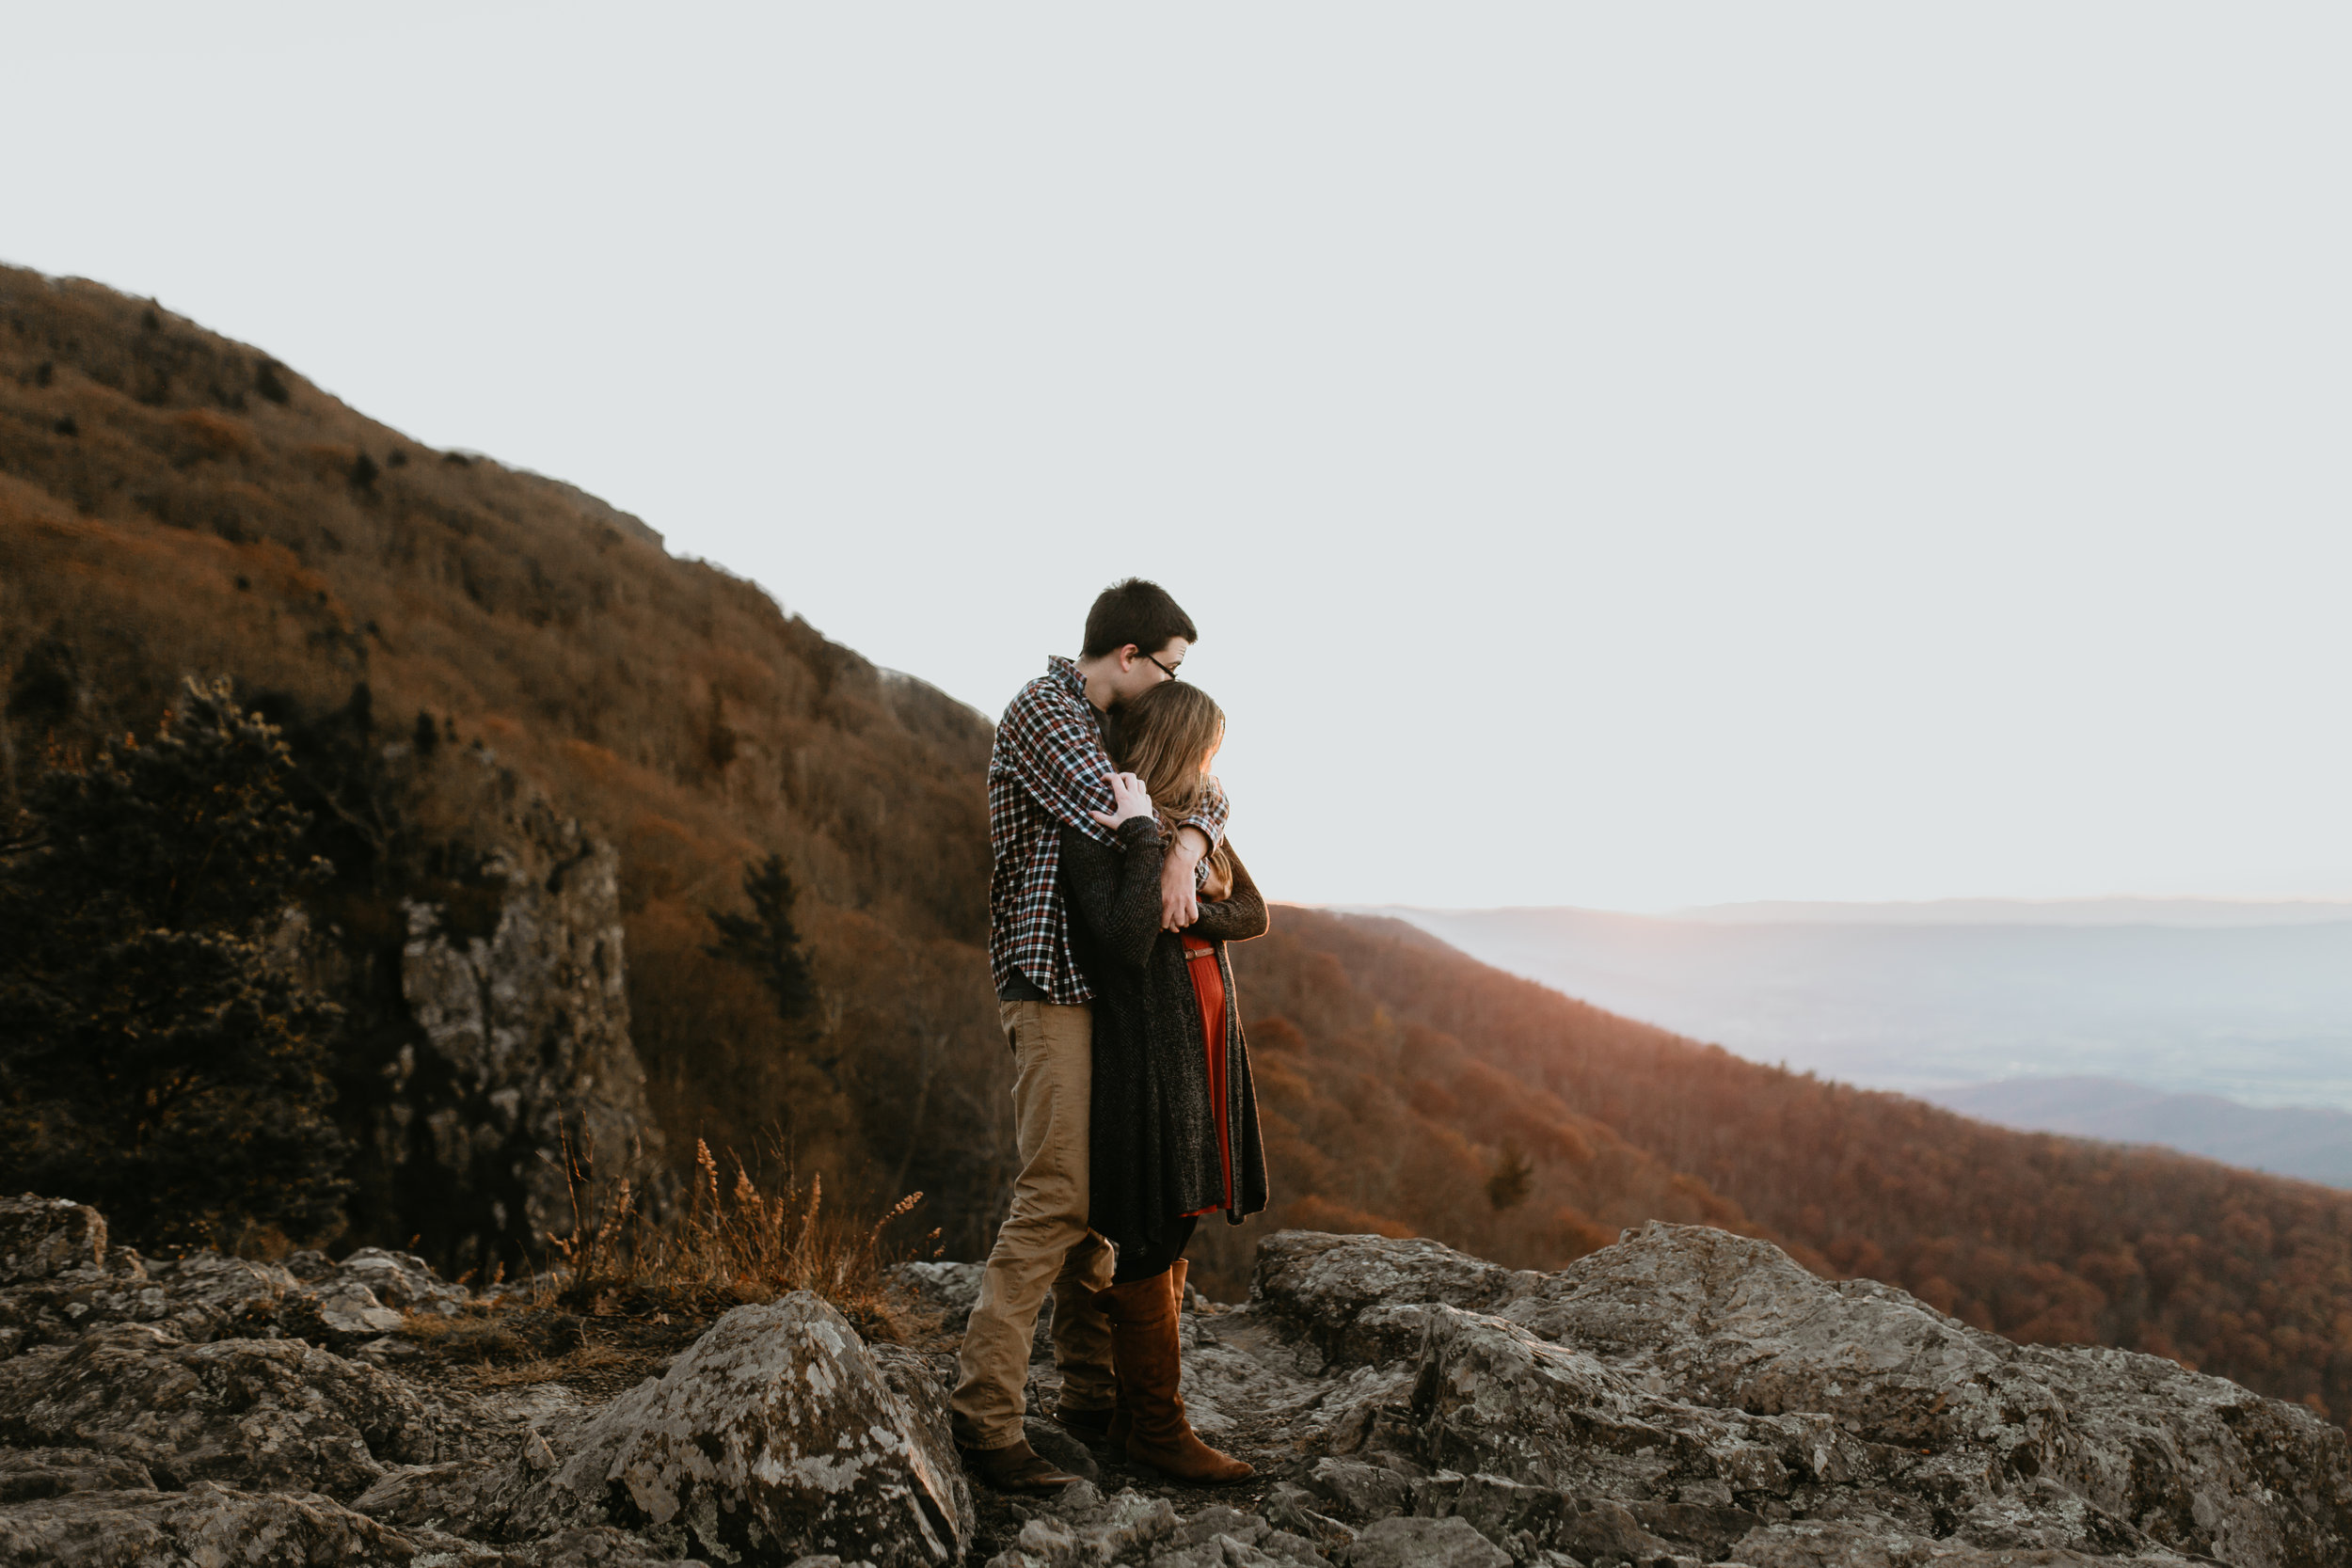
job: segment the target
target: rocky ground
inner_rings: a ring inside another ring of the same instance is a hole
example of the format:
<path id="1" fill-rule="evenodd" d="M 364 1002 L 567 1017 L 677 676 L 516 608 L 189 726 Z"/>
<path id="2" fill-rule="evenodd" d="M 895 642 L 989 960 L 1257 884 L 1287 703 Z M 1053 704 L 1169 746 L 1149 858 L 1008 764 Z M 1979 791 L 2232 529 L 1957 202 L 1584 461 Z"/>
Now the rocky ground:
<path id="1" fill-rule="evenodd" d="M 2352 1559 L 2352 1461 L 2344 1433 L 2305 1412 L 2146 1355 L 2010 1345 L 1873 1282 L 1822 1282 L 1769 1245 L 1705 1228 L 1652 1226 L 1554 1275 L 1508 1271 L 1426 1242 L 1283 1232 L 1263 1245 L 1248 1306 L 1187 1305 L 1187 1398 L 1203 1434 L 1260 1465 L 1250 1482 L 1216 1492 L 1173 1486 L 1033 1419 L 1035 1440 L 1092 1481 L 1044 1505 L 973 1492 L 947 1440 L 946 1383 L 976 1271 L 948 1263 L 903 1267 L 912 1343 L 868 1343 L 826 1304 L 802 1293 L 710 1315 L 653 1297 L 598 1301 L 578 1313 L 516 1293 L 486 1303 L 394 1252 L 262 1264 L 203 1254 L 164 1264 L 107 1245 L 102 1217 L 71 1202 L 0 1200 L 0 1565 L 512 1565 L 985 1563 L 991 1568 L 1578 1564 L 1584 1568 L 2023 1568 L 2106 1561 L 2302 1568 Z M 1034 1391 L 1051 1396 L 1051 1357 L 1040 1355 Z"/>

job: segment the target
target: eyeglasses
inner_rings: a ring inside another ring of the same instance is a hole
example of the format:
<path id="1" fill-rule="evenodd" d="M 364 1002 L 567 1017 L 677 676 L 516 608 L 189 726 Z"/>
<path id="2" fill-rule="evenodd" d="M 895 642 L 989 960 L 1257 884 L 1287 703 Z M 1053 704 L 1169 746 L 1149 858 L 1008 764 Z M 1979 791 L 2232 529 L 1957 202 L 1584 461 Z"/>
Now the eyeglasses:
<path id="1" fill-rule="evenodd" d="M 1146 654 L 1146 657 L 1165 673 L 1170 681 L 1180 679 L 1180 666 L 1172 667 L 1162 662 L 1157 657 Z"/>

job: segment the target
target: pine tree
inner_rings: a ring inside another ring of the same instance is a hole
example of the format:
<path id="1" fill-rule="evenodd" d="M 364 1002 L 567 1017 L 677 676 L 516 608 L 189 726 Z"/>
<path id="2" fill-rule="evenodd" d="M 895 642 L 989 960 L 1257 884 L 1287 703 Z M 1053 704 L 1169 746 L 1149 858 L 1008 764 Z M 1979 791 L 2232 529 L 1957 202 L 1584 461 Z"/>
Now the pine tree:
<path id="1" fill-rule="evenodd" d="M 179 706 L 151 739 L 109 741 L 86 768 L 53 767 L 34 784 L 24 821 L 0 843 L 0 1189 L 74 1197 L 102 1207 L 121 1235 L 150 1244 L 200 1241 L 232 1243 L 260 1229 L 318 1239 L 341 1227 L 342 1141 L 328 1117 L 327 1046 L 339 1011 L 297 980 L 270 946 L 303 890 L 326 870 L 298 848 L 306 818 L 286 798 L 291 760 L 275 729 L 235 705 L 227 683 L 189 684 Z"/>
<path id="2" fill-rule="evenodd" d="M 711 957 L 740 963 L 750 969 L 770 990 L 780 1017 L 788 1023 L 798 1022 L 812 1010 L 816 998 L 808 964 L 790 913 L 797 895 L 780 855 L 771 854 L 764 862 L 745 873 L 743 886 L 754 911 L 750 916 L 714 911 L 707 911 L 720 938 L 705 949 Z"/>

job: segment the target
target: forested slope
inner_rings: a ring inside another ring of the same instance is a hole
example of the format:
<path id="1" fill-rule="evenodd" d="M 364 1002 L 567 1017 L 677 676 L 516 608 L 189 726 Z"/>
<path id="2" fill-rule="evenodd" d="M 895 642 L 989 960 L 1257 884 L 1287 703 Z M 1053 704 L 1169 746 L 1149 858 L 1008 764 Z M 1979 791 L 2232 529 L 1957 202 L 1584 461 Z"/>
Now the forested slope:
<path id="1" fill-rule="evenodd" d="M 888 1184 L 922 1189 L 953 1246 L 986 1234 L 1009 1156 L 1005 1063 L 984 967 L 986 721 L 931 688 L 875 669 L 723 570 L 667 556 L 651 529 L 567 485 L 465 454 L 432 451 L 347 408 L 288 368 L 145 302 L 93 284 L 0 268 L 0 811 L 10 807 L 44 759 L 87 756 L 100 736 L 151 732 L 184 675 L 233 677 L 241 694 L 287 725 L 307 768 L 339 876 L 321 918 L 349 940 L 357 972 L 389 973 L 405 932 L 397 900 L 432 879 L 470 828 L 451 756 L 475 749 L 519 772 L 620 849 L 634 1037 L 675 1150 L 700 1134 L 746 1153 L 780 1135 L 802 1166 L 868 1200 Z M 796 918 L 817 970 L 820 1003 L 804 1028 L 786 1028 L 753 974 L 711 957 L 708 909 L 739 909 L 745 866 L 781 852 L 801 890 Z M 354 1239 L 405 1242 L 428 1217 L 359 1212 Z M 362 1091 L 375 1064 L 361 1061 L 346 1093 Z M 358 1016 L 352 1048 L 373 1049 Z"/>
<path id="2" fill-rule="evenodd" d="M 0 271 L 0 811 L 43 766 L 72 766 L 104 736 L 150 730 L 183 675 L 229 676 L 294 738 L 336 875 L 315 912 L 367 961 L 398 965 L 397 894 L 431 882 L 466 832 L 465 792 L 435 785 L 453 753 L 492 753 L 620 848 L 633 1033 L 674 1150 L 785 1135 L 801 1168 L 871 1202 L 917 1187 L 955 1254 L 982 1249 L 1011 1173 L 1007 1072 L 984 962 L 986 721 L 920 683 L 883 673 L 715 567 L 670 559 L 645 526 L 562 483 L 416 444 L 348 409 L 270 358 L 109 289 Z M 1514 1264 L 1553 1267 L 1645 1217 L 1709 1223 L 1777 1240 L 1816 1269 L 1884 1276 L 1971 1320 L 2026 1338 L 2086 1338 L 2173 1354 L 2265 1390 L 2352 1412 L 2352 1196 L 2169 1156 L 2000 1132 L 1912 1101 L 1777 1072 L 1606 1014 L 1492 971 L 1396 924 L 1280 909 L 1273 934 L 1237 956 L 1280 1205 L 1241 1232 L 1202 1233 L 1203 1276 L 1232 1291 L 1246 1243 L 1273 1222 L 1424 1233 Z M 712 953 L 711 910 L 739 910 L 744 871 L 772 852 L 793 875 L 818 1004 L 801 1024 L 781 1021 L 755 973 Z M 405 1240 L 408 1215 L 359 1212 L 344 1242 Z M 348 1092 L 364 1090 L 370 1036 L 355 1019 Z M 1072 626 L 1038 628 L 1041 654 L 1075 632 Z"/>

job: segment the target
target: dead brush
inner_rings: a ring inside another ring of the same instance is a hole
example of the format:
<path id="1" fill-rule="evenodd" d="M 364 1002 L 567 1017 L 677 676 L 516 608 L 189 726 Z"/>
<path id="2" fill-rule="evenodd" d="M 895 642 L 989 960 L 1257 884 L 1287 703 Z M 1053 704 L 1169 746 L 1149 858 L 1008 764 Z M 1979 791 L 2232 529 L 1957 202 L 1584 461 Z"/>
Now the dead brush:
<path id="1" fill-rule="evenodd" d="M 739 1156 L 730 1153 L 734 1180 L 723 1185 L 719 1161 L 700 1138 L 687 1205 L 667 1222 L 649 1219 L 638 1210 L 632 1184 L 624 1178 L 612 1182 L 601 1204 L 586 1202 L 587 1168 L 565 1154 L 575 1220 L 570 1235 L 550 1237 L 558 1265 L 553 1292 L 560 1305 L 594 1315 L 651 1314 L 667 1307 L 709 1311 L 805 1290 L 829 1302 L 869 1339 L 901 1340 L 909 1327 L 890 1295 L 883 1231 L 918 1207 L 922 1193 L 908 1194 L 869 1225 L 825 1209 L 821 1175 L 803 1187 L 787 1167 L 780 1182 L 765 1191 Z"/>

